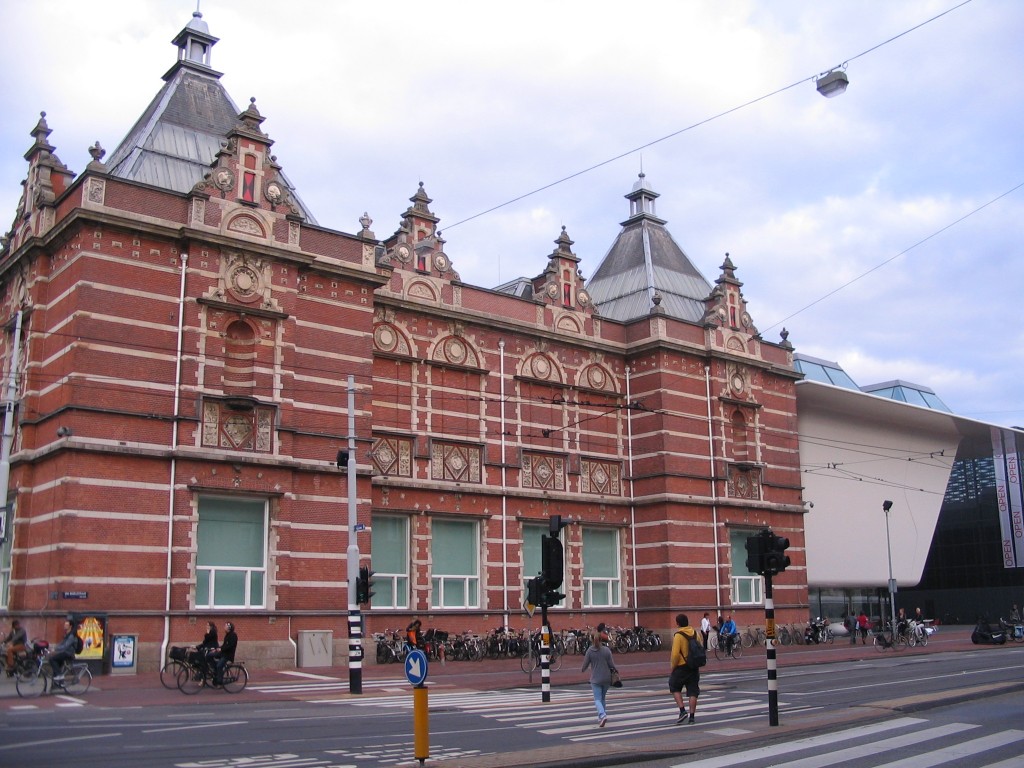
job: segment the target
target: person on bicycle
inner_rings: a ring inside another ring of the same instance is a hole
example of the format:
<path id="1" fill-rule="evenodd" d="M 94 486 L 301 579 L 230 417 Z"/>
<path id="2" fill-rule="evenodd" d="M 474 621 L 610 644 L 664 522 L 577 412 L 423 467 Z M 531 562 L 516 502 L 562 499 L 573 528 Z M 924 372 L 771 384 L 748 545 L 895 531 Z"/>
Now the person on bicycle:
<path id="1" fill-rule="evenodd" d="M 407 626 L 406 630 L 407 642 L 413 648 L 421 650 L 425 650 L 426 647 L 422 632 L 422 623 L 417 617 Z"/>
<path id="2" fill-rule="evenodd" d="M 215 686 L 222 684 L 224 670 L 227 664 L 234 661 L 238 639 L 232 621 L 225 624 L 226 632 L 219 649 L 212 654 L 211 659 L 214 665 L 214 673 L 213 682 Z"/>
<path id="3" fill-rule="evenodd" d="M 207 621 L 207 630 L 201 643 L 196 646 L 196 650 L 189 657 L 189 662 L 199 667 L 203 667 L 208 665 L 212 654 L 216 652 L 219 647 L 218 632 L 216 625 L 211 621 Z"/>
<path id="4" fill-rule="evenodd" d="M 17 654 L 26 650 L 27 646 L 27 631 L 21 624 L 19 620 L 15 619 L 11 623 L 11 628 L 8 634 L 4 638 L 2 642 L 6 649 L 6 669 L 8 677 L 14 676 L 14 659 Z"/>
<path id="5" fill-rule="evenodd" d="M 739 635 L 737 626 L 731 614 L 727 618 L 720 631 L 720 638 L 724 638 L 725 642 L 725 649 L 727 654 L 731 654 L 734 641 Z"/>
<path id="6" fill-rule="evenodd" d="M 74 661 L 78 639 L 73 623 L 70 619 L 65 619 L 64 624 L 64 637 L 53 650 L 49 658 L 49 662 L 55 679 L 61 674 L 61 672 L 65 661 Z"/>

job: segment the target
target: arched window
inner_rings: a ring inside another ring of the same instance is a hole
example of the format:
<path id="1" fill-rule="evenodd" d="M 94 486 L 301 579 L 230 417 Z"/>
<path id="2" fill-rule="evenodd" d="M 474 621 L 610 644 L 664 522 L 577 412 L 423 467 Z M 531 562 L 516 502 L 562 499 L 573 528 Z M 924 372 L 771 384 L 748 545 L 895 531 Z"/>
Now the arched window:
<path id="1" fill-rule="evenodd" d="M 738 461 L 747 461 L 751 460 L 749 440 L 749 430 L 747 422 L 742 412 L 738 410 L 733 413 L 731 420 L 731 430 L 733 458 Z"/>
<path id="2" fill-rule="evenodd" d="M 256 354 L 255 344 L 256 340 L 254 329 L 247 323 L 236 319 L 227 326 L 225 337 L 225 359 L 223 381 L 226 394 L 251 394 L 254 387 L 254 369 Z"/>

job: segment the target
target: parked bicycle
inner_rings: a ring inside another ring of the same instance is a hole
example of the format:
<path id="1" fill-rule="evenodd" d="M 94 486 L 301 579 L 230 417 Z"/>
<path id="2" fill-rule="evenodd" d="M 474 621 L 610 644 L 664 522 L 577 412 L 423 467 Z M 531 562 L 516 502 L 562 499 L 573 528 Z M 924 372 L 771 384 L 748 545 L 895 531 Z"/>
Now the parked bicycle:
<path id="1" fill-rule="evenodd" d="M 732 658 L 737 659 L 742 656 L 743 648 L 743 644 L 742 639 L 739 633 L 735 633 L 730 638 L 719 637 L 714 645 L 714 652 L 716 659 Z"/>
<path id="2" fill-rule="evenodd" d="M 883 652 L 889 649 L 901 650 L 907 646 L 908 640 L 907 635 L 900 632 L 898 628 L 894 631 L 891 622 L 886 622 L 885 627 L 874 631 L 873 644 L 877 651 Z"/>
<path id="3" fill-rule="evenodd" d="M 245 689 L 248 682 L 248 673 L 243 662 L 228 662 L 224 667 L 220 686 L 214 683 L 215 670 L 213 663 L 208 663 L 204 660 L 196 662 L 185 660 L 177 680 L 177 687 L 184 693 L 190 695 L 197 694 L 203 687 L 220 687 L 229 693 L 238 693 Z"/>
<path id="4" fill-rule="evenodd" d="M 764 645 L 766 640 L 766 634 L 764 628 L 760 626 L 748 626 L 742 636 L 742 645 L 746 648 L 751 648 L 757 645 Z"/>
<path id="5" fill-rule="evenodd" d="M 540 632 L 534 634 L 528 643 L 527 654 L 521 657 L 521 666 L 523 671 L 527 673 L 531 673 L 540 667 L 541 661 L 541 641 Z M 554 671 L 560 668 L 562 656 L 553 644 L 549 649 L 549 669 Z"/>
<path id="6" fill-rule="evenodd" d="M 75 696 L 84 695 L 91 686 L 92 676 L 86 662 L 65 661 L 55 675 L 45 655 L 41 654 L 34 656 L 33 663 L 16 677 L 16 688 L 19 696 L 23 698 L 34 698 L 46 692 L 54 693 L 59 690 Z"/>

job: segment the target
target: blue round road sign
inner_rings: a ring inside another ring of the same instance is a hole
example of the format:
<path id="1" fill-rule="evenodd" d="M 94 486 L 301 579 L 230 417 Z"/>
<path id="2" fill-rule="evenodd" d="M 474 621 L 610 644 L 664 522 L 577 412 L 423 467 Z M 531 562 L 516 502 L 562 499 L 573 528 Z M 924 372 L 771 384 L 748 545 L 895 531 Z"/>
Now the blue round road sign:
<path id="1" fill-rule="evenodd" d="M 426 654 L 422 650 L 414 649 L 408 655 L 405 660 L 405 669 L 406 677 L 412 685 L 417 687 L 423 684 L 427 676 L 428 668 L 428 662 Z"/>

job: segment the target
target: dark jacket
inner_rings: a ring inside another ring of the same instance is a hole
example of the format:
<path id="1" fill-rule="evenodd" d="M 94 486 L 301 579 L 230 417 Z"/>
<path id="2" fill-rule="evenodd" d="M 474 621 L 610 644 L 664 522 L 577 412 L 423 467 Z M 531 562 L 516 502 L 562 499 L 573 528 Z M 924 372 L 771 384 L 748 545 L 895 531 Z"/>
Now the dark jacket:
<path id="1" fill-rule="evenodd" d="M 53 650 L 53 654 L 66 654 L 72 657 L 76 655 L 77 641 L 77 637 L 76 630 L 73 628 L 68 631 L 64 637 Z"/>
<path id="2" fill-rule="evenodd" d="M 237 635 L 234 630 L 230 630 L 225 635 L 220 648 L 220 657 L 232 662 L 234 661 L 237 644 L 238 640 Z"/>
<path id="3" fill-rule="evenodd" d="M 212 650 L 218 648 L 218 637 L 216 629 L 214 629 L 209 632 L 205 633 L 202 643 L 197 648 L 201 650 Z"/>

